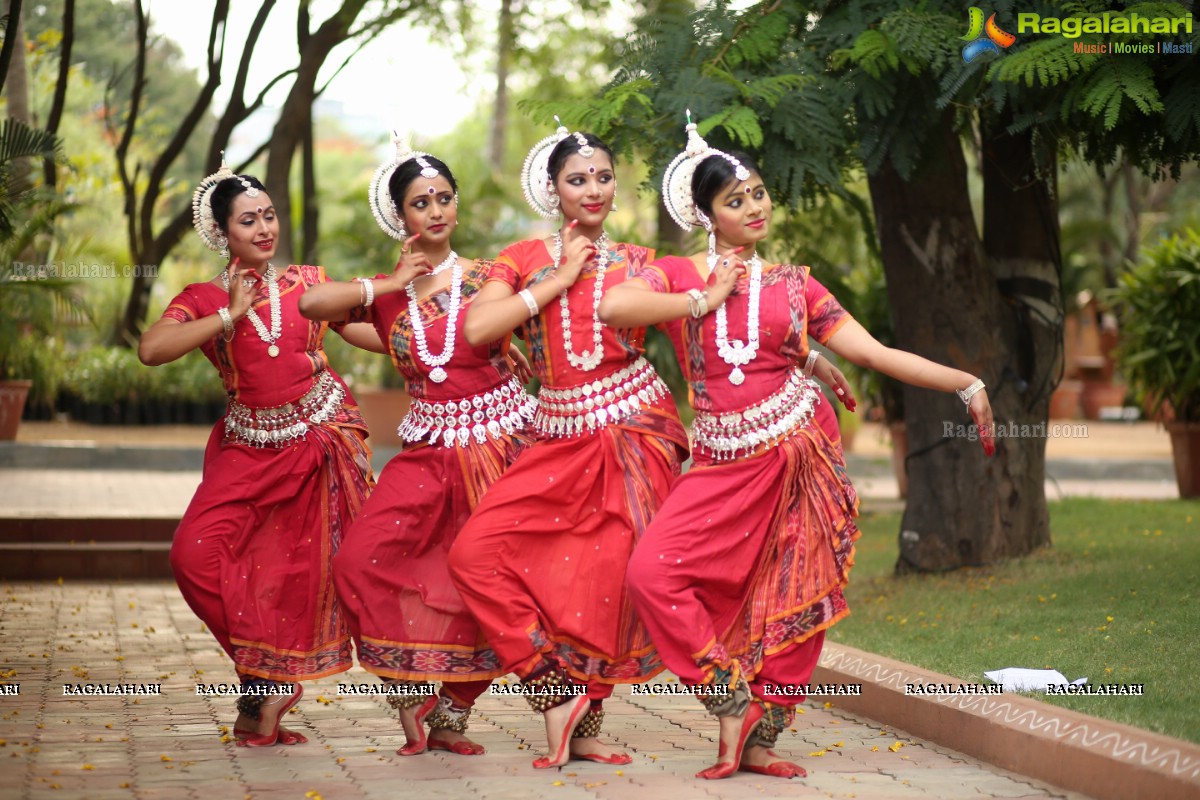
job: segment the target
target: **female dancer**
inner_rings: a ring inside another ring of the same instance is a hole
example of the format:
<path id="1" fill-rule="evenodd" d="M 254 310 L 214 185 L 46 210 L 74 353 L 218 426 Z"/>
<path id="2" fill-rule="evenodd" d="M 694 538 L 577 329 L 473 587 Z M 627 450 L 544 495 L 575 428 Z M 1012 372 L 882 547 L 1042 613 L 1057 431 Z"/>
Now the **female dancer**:
<path id="1" fill-rule="evenodd" d="M 769 749 L 790 721 L 819 655 L 825 630 L 848 613 L 842 591 L 852 562 L 857 502 L 839 451 L 812 418 L 820 395 L 806 378 L 816 360 L 807 343 L 810 335 L 850 361 L 916 385 L 959 393 L 980 427 L 991 424 L 991 409 L 976 377 L 879 344 L 810 276 L 807 267 L 764 264 L 754 250 L 768 235 L 772 206 L 759 173 L 746 156 L 709 149 L 689 123 L 689 147 L 669 166 L 663 192 L 669 211 L 686 230 L 698 222 L 711 232 L 709 252 L 688 258 L 663 258 L 605 296 L 600 317 L 615 327 L 671 322 L 696 409 L 692 469 L 677 483 L 634 552 L 628 571 L 629 590 L 663 660 L 721 721 L 718 761 L 697 776 L 722 779 L 738 769 L 782 777 L 804 776 L 803 768 L 781 760 Z"/>
<path id="2" fill-rule="evenodd" d="M 328 283 L 305 293 L 300 311 L 311 318 L 345 320 L 347 313 L 373 323 L 412 395 L 412 405 L 399 430 L 407 446 L 383 469 L 377 486 L 334 559 L 334 578 L 355 641 L 361 666 L 389 682 L 389 701 L 397 710 L 408 741 L 397 753 L 411 756 L 431 748 L 472 756 L 485 750 L 464 735 L 475 699 L 504 671 L 452 585 L 445 562 L 450 545 L 489 485 L 500 476 L 530 439 L 525 432 L 537 406 L 504 359 L 509 337 L 477 346 L 467 344 L 462 334 L 463 316 L 489 273 L 492 261 L 461 259 L 450 246 L 457 219 L 457 184 L 449 168 L 440 160 L 397 141 L 396 157 L 378 167 L 369 193 L 373 212 L 384 232 L 406 243 L 394 273 L 359 282 Z M 437 697 L 429 680 L 442 682 Z"/>
<path id="3" fill-rule="evenodd" d="M 183 596 L 233 660 L 242 682 L 235 733 L 244 747 L 302 743 L 306 739 L 278 724 L 303 693 L 296 680 L 317 679 L 352 667 L 348 633 L 336 600 L 329 564 L 345 532 L 372 486 L 366 431 L 356 404 L 339 376 L 330 369 L 322 344 L 327 325 L 308 322 L 298 312 L 297 303 L 308 288 L 327 280 L 321 267 L 290 266 L 280 274 L 271 263 L 279 228 L 272 202 L 257 178 L 233 174 L 223 163 L 220 170 L 202 181 L 193 196 L 194 226 L 206 246 L 232 257 L 226 269 L 210 282 L 187 285 L 140 340 L 139 357 L 147 365 L 164 364 L 199 348 L 218 370 L 230 398 L 226 417 L 214 429 L 206 448 L 203 479 L 174 536 L 169 560 Z M 359 346 L 382 349 L 369 326 L 338 326 L 346 339 Z"/>
<path id="4" fill-rule="evenodd" d="M 535 210 L 550 218 L 560 209 L 565 225 L 549 239 L 522 241 L 503 250 L 466 318 L 467 341 L 486 343 L 520 326 L 542 385 L 535 427 L 541 437 L 489 491 L 450 551 L 451 576 L 506 670 L 518 673 L 531 706 L 544 714 L 550 754 L 533 762 L 539 768 L 561 765 L 572 757 L 620 765 L 632 759 L 598 742 L 603 701 L 617 683 L 641 682 L 661 670 L 643 626 L 635 619 L 624 585 L 624 573 L 631 550 L 679 471 L 687 441 L 669 391 L 642 356 L 645 328 L 612 329 L 595 317 L 602 293 L 643 267 L 653 255 L 644 247 L 610 242 L 603 229 L 616 189 L 611 150 L 595 136 L 561 129 L 534 147 L 522 173 L 526 195 Z"/>

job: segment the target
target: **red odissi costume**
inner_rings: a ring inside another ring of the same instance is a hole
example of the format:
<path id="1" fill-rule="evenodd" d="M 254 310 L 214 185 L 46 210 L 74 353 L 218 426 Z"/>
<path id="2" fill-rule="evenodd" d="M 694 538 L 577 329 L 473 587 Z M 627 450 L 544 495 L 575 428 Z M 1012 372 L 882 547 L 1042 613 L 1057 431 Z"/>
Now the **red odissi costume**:
<path id="1" fill-rule="evenodd" d="M 432 367 L 419 358 L 406 292 L 381 295 L 370 308 L 352 311 L 353 319 L 371 321 L 386 344 L 394 366 L 404 377 L 413 403 L 400 428 L 406 447 L 384 467 L 374 491 L 345 540 L 334 562 L 335 583 L 364 669 L 386 679 L 410 682 L 441 681 L 442 708 L 426 720 L 434 727 L 465 728 L 467 712 L 494 678 L 506 673 L 452 584 L 446 564 L 450 546 L 490 485 L 507 469 L 531 438 L 525 432 L 537 403 L 516 380 L 505 356 L 508 340 L 472 347 L 463 334 L 467 306 L 488 276 L 492 260 L 477 260 L 464 268 L 453 350 L 443 383 L 429 378 Z M 418 307 L 429 354 L 440 355 L 445 349 L 451 290 L 447 286 L 419 300 Z"/>
<path id="2" fill-rule="evenodd" d="M 450 551 L 451 576 L 499 657 L 502 668 L 526 678 L 551 663 L 586 685 L 598 721 L 600 700 L 612 693 L 613 684 L 644 681 L 663 669 L 644 626 L 636 617 L 623 580 L 630 554 L 679 472 L 687 441 L 669 392 L 642 357 L 645 330 L 602 329 L 603 361 L 589 372 L 568 363 L 559 300 L 554 300 L 522 326 L 534 369 L 542 383 L 536 427 L 540 438 L 491 488 Z M 555 261 L 542 240 L 526 240 L 510 246 L 499 255 L 489 278 L 517 291 L 549 277 Z M 598 263 L 592 258 L 567 293 L 575 352 L 592 349 L 593 295 Z M 605 273 L 605 290 L 640 271 L 653 252 L 635 245 L 614 244 Z M 579 726 L 595 736 L 599 724 Z"/>
<path id="3" fill-rule="evenodd" d="M 771 745 L 805 696 L 794 688 L 808 682 L 819 655 L 826 629 L 849 613 L 842 593 L 853 559 L 857 497 L 846 473 L 842 453 L 813 416 L 821 396 L 799 369 L 809 352 L 808 336 L 824 344 L 850 316 L 803 266 L 777 265 L 763 268 L 759 316 L 760 343 L 756 357 L 743 367 L 744 382 L 736 386 L 728 379 L 733 369 L 717 352 L 716 312 L 668 324 L 697 412 L 691 469 L 677 482 L 633 554 L 628 572 L 629 588 L 664 663 L 687 685 L 736 686 L 741 676 L 766 710 L 752 743 Z M 668 256 L 636 275 L 658 292 L 684 292 L 706 286 L 690 259 Z M 747 341 L 748 280 L 744 276 L 726 302 L 728 339 Z"/>
<path id="4" fill-rule="evenodd" d="M 230 343 L 219 335 L 199 348 L 218 370 L 231 400 L 226 416 L 215 426 L 205 452 L 202 480 L 175 534 L 169 559 L 182 595 L 232 659 L 243 680 L 255 678 L 286 682 L 318 678 L 348 670 L 352 665 L 349 634 L 334 591 L 330 565 L 347 529 L 373 485 L 365 427 L 351 394 L 330 367 L 321 343 L 329 324 L 303 319 L 297 302 L 307 287 L 327 281 L 322 267 L 293 265 L 278 277 L 282 328 L 275 359 L 248 319 L 239 320 Z M 229 303 L 229 294 L 218 285 L 190 284 L 171 302 L 162 317 L 185 323 L 214 313 Z M 270 326 L 268 291 L 264 284 L 251 310 Z"/>

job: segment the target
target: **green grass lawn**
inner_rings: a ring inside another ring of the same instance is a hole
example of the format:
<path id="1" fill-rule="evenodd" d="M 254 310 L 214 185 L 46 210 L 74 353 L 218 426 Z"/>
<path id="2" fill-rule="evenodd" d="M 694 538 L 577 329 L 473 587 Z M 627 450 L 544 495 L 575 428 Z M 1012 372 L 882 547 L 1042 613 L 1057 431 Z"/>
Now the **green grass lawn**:
<path id="1" fill-rule="evenodd" d="M 1144 683 L 1146 696 L 1084 697 L 1036 697 L 1085 713 L 1200 743 L 1200 501 L 1116 501 L 1076 498 L 1050 504 L 1052 547 L 996 567 L 966 569 L 946 574 L 894 576 L 899 514 L 864 514 L 859 521 L 862 532 L 847 594 L 852 614 L 830 632 L 829 639 L 972 682 L 988 683 L 982 672 L 1006 667 L 1055 668 L 1070 680 L 1087 675 L 1091 683 Z"/>

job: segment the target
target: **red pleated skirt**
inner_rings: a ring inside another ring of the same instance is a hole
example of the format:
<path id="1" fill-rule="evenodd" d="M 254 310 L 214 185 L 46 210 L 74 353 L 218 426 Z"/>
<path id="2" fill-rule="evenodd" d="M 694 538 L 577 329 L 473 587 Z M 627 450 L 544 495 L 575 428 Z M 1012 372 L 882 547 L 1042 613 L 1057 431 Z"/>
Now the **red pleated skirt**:
<path id="1" fill-rule="evenodd" d="M 623 580 L 629 556 L 678 475 L 687 440 L 669 396 L 658 405 L 585 437 L 541 440 L 524 452 L 508 472 L 492 486 L 450 551 L 451 574 L 471 613 L 477 618 L 505 670 L 526 674 L 549 655 L 560 661 L 577 680 L 611 684 L 643 681 L 663 669 L 644 627 L 635 614 Z"/>
<path id="2" fill-rule="evenodd" d="M 857 497 L 845 471 L 840 447 L 829 440 L 819 425 L 812 423 L 781 443 L 749 457 L 718 463 L 699 461 L 678 481 L 642 539 L 629 565 L 629 582 L 640 617 L 645 620 L 663 662 L 687 684 L 704 683 L 714 666 L 728 667 L 735 660 L 757 695 L 769 694 L 772 702 L 790 704 L 804 698 L 765 687 L 807 682 L 820 651 L 821 633 L 849 613 L 843 593 L 853 561 Z"/>
<path id="3" fill-rule="evenodd" d="M 320 678 L 352 667 L 349 632 L 334 591 L 330 565 L 346 531 L 373 485 L 365 433 L 359 426 L 327 424 L 310 428 L 306 436 L 282 448 L 258 448 L 223 442 L 223 419 L 214 429 L 206 450 L 203 479 L 175 534 L 169 558 L 183 597 L 234 661 L 239 674 L 283 681 Z"/>
<path id="4" fill-rule="evenodd" d="M 447 565 L 449 549 L 487 489 L 502 475 L 530 440 L 522 435 L 459 446 L 410 445 L 387 464 L 370 499 L 350 530 L 333 564 L 338 593 L 357 646 L 359 662 L 367 671 L 389 679 L 452 682 L 487 680 L 506 674 L 451 581 Z"/>

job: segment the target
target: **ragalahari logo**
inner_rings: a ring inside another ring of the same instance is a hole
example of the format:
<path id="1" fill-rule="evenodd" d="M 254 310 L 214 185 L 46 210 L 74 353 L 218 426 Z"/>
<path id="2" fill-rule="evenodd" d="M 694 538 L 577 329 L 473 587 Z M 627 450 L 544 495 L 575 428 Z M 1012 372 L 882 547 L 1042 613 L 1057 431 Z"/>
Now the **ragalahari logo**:
<path id="1" fill-rule="evenodd" d="M 994 12 L 984 23 L 984 13 L 979 7 L 970 7 L 968 11 L 969 31 L 962 39 L 968 42 L 961 51 L 964 62 L 969 64 L 986 53 L 1000 54 L 1002 49 L 1006 49 L 1016 42 L 1016 37 L 1000 28 L 996 23 Z"/>

